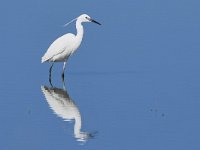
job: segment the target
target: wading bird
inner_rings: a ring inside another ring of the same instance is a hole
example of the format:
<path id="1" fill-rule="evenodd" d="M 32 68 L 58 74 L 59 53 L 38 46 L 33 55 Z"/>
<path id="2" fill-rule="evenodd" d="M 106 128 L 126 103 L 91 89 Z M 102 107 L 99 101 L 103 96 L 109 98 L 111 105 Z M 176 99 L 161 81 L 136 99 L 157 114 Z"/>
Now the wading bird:
<path id="1" fill-rule="evenodd" d="M 77 34 L 75 35 L 71 33 L 68 33 L 60 37 L 53 42 L 50 46 L 47 51 L 42 58 L 41 62 L 52 62 L 52 64 L 49 70 L 49 79 L 51 82 L 51 73 L 54 62 L 64 62 L 63 66 L 62 77 L 63 81 L 64 79 L 64 74 L 67 58 L 68 60 L 69 56 L 73 54 L 81 44 L 84 32 L 84 30 L 82 24 L 84 22 L 93 22 L 99 25 L 101 25 L 100 23 L 94 20 L 86 14 L 83 14 L 78 17 L 69 22 L 70 23 L 65 24 L 65 26 L 69 25 L 72 22 L 76 20 L 76 24 Z"/>

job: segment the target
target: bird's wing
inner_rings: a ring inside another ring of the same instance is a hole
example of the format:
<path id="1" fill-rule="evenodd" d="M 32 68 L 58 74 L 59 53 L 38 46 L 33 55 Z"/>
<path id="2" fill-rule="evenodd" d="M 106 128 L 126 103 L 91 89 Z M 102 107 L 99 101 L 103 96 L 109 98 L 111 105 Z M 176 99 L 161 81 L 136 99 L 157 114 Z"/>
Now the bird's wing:
<path id="1" fill-rule="evenodd" d="M 66 34 L 60 37 L 53 42 L 50 46 L 47 51 L 42 58 L 42 63 L 49 60 L 50 59 L 55 56 L 59 54 L 68 49 L 70 49 L 70 47 L 72 47 L 74 42 L 75 36 L 74 34 L 69 33 L 67 34 Z"/>

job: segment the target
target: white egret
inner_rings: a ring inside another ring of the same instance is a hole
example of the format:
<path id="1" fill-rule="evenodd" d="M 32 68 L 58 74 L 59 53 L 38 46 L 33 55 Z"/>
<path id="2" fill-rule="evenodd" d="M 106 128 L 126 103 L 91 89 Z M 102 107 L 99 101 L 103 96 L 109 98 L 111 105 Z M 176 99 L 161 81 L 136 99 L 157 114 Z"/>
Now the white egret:
<path id="1" fill-rule="evenodd" d="M 53 62 L 50 68 L 49 73 L 49 78 L 51 81 L 51 73 L 54 62 L 64 62 L 62 74 L 63 81 L 64 79 L 64 72 L 66 64 L 67 59 L 75 52 L 80 45 L 81 44 L 84 32 L 84 30 L 82 24 L 84 22 L 93 22 L 97 24 L 101 25 L 100 23 L 94 20 L 86 14 L 83 14 L 78 17 L 74 19 L 65 25 L 66 26 L 72 22 L 76 20 L 76 24 L 77 34 L 75 35 L 71 33 L 68 33 L 60 37 L 53 42 L 50 46 L 47 51 L 42 58 L 41 62 Z"/>

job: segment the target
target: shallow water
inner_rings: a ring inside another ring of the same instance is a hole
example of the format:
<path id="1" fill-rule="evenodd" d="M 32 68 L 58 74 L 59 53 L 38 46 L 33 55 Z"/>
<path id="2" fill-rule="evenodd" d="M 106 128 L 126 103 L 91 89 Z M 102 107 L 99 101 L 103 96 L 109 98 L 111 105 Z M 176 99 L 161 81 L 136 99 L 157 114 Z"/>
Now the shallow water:
<path id="1" fill-rule="evenodd" d="M 200 16 L 199 1 L 188 2 L 172 1 L 161 2 L 144 0 L 140 1 L 105 1 L 85 2 L 81 6 L 74 2 L 59 1 L 61 3 L 42 1 L 27 2 L 22 0 L 14 2 L 11 6 L 8 0 L 0 7 L 2 22 L 0 30 L 1 49 L 0 62 L 1 73 L 0 78 L 0 132 L 0 149 L 5 150 L 15 149 L 20 150 L 26 149 L 33 150 L 37 149 L 60 150 L 69 149 L 78 150 L 83 149 L 92 150 L 128 150 L 132 149 L 143 150 L 147 149 L 154 150 L 200 150 L 200 133 L 199 129 L 200 123 L 200 80 L 199 57 L 200 53 L 199 34 Z M 52 76 L 52 87 L 48 81 L 48 71 L 50 64 L 41 64 L 40 59 L 52 41 L 59 36 L 67 32 L 75 32 L 73 24 L 67 28 L 61 28 L 62 25 L 85 11 L 103 24 L 101 27 L 91 24 L 84 24 L 85 33 L 82 45 L 77 52 L 69 59 L 65 73 L 65 83 L 62 82 L 61 76 L 62 64 L 58 63 L 54 65 Z"/>
<path id="2" fill-rule="evenodd" d="M 129 71 L 109 72 L 72 72 L 66 73 L 66 86 L 62 84 L 60 75 L 55 80 L 52 88 L 48 82 L 48 77 L 41 77 L 43 80 L 38 79 L 39 75 L 35 77 L 31 76 L 31 81 L 24 77 L 23 83 L 18 79 L 1 87 L 1 123 L 0 127 L 2 132 L 1 137 L 4 141 L 2 149 L 11 149 L 15 148 L 20 149 L 64 149 L 68 148 L 79 149 L 122 149 L 136 148 L 147 149 L 148 147 L 155 148 L 163 148 L 172 145 L 182 149 L 186 146 L 198 147 L 196 143 L 199 137 L 198 130 L 199 123 L 198 119 L 199 109 L 199 96 L 197 88 L 191 87 L 192 83 L 178 77 L 170 81 L 162 80 L 167 77 L 165 72 L 161 73 Z"/>

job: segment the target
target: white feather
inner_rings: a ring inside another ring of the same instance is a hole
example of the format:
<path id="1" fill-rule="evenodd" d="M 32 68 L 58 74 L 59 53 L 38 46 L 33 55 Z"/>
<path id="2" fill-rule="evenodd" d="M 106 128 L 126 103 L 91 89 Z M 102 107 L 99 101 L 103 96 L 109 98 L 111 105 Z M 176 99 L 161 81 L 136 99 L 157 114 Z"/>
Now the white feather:
<path id="1" fill-rule="evenodd" d="M 75 43 L 76 43 L 75 39 L 75 35 L 70 33 L 69 33 L 67 34 L 66 34 L 60 37 L 53 42 L 50 46 L 47 51 L 42 58 L 42 63 L 46 61 L 57 61 L 55 62 L 64 61 L 72 52 L 73 54 L 74 49 L 73 48 Z"/>

